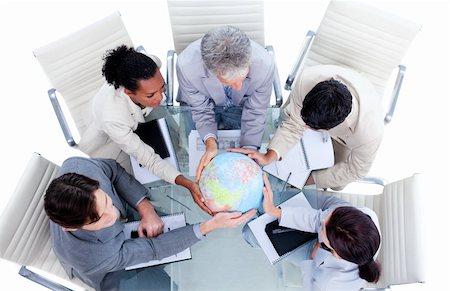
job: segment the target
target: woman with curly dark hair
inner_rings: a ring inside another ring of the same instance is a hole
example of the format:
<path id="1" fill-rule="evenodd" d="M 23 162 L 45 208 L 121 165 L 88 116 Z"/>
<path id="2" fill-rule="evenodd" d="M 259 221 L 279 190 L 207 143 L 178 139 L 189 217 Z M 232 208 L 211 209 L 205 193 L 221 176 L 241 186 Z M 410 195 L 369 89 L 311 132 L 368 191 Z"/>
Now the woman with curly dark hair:
<path id="1" fill-rule="evenodd" d="M 125 45 L 121 45 L 114 49 L 106 52 L 102 73 L 106 81 L 93 100 L 93 119 L 80 142 L 79 148 L 92 157 L 101 158 L 111 158 L 116 160 L 129 171 L 131 170 L 129 156 L 133 156 L 142 165 L 154 174 L 170 183 L 183 186 L 191 192 L 194 200 L 203 210 L 210 212 L 203 202 L 203 198 L 197 184 L 183 176 L 177 169 L 158 155 L 151 146 L 142 141 L 135 131 L 140 123 L 145 123 L 144 119 L 151 111 L 159 106 L 164 97 L 165 83 L 159 69 L 161 62 L 156 56 L 149 56 Z"/>

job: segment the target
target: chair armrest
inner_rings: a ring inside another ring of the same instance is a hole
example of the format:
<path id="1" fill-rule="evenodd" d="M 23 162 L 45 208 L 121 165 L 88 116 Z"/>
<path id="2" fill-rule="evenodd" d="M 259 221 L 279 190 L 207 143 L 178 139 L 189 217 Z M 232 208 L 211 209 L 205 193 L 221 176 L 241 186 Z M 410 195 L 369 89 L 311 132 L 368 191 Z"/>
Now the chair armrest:
<path id="1" fill-rule="evenodd" d="M 273 85 L 275 97 L 275 105 L 272 107 L 280 108 L 283 102 L 281 87 L 281 85 L 278 71 L 277 64 L 275 54 L 273 47 L 274 46 L 269 45 L 265 47 L 268 53 L 273 57 L 275 64 L 274 76 Z"/>
<path id="2" fill-rule="evenodd" d="M 19 274 L 24 277 L 34 282 L 39 284 L 52 290 L 70 291 L 73 289 L 70 289 L 56 282 L 50 280 L 38 274 L 33 272 L 26 268 L 26 266 L 22 266 L 19 271 Z"/>
<path id="3" fill-rule="evenodd" d="M 167 69 L 166 80 L 167 84 L 166 91 L 166 102 L 167 106 L 173 106 L 174 92 L 174 59 L 176 52 L 173 50 L 169 50 L 167 53 Z"/>
<path id="4" fill-rule="evenodd" d="M 303 63 L 306 56 L 309 51 L 314 39 L 316 35 L 314 31 L 308 31 L 305 37 L 305 39 L 302 47 L 299 53 L 299 55 L 294 65 L 291 70 L 290 74 L 289 74 L 284 87 L 287 91 L 292 89 L 292 85 L 297 74 L 300 68 Z"/>
<path id="5" fill-rule="evenodd" d="M 394 284 L 390 284 L 384 288 L 368 287 L 362 288 L 361 291 L 380 291 L 378 290 L 388 291 L 392 290 L 392 287 L 399 286 L 413 286 L 417 284 L 422 284 L 425 282 L 418 282 L 414 283 L 410 283 Z M 395 287 L 394 290 L 396 290 Z"/>
<path id="6" fill-rule="evenodd" d="M 137 47 L 136 48 L 135 50 L 140 53 L 146 53 L 146 52 L 145 48 L 141 45 Z"/>
<path id="7" fill-rule="evenodd" d="M 56 94 L 56 89 L 52 88 L 53 89 L 48 90 L 48 95 L 49 97 L 55 113 L 68 145 L 72 147 L 77 145 L 72 134 L 65 117 L 63 112 L 59 104 Z"/>
<path id="8" fill-rule="evenodd" d="M 356 182 L 361 183 L 372 184 L 381 185 L 379 186 L 384 186 L 389 182 L 383 178 L 379 177 L 369 176 L 367 176 L 357 180 Z"/>
<path id="9" fill-rule="evenodd" d="M 402 65 L 399 65 L 399 68 L 391 97 L 391 101 L 390 104 L 389 109 L 385 117 L 384 122 L 386 124 L 390 123 L 392 119 L 395 109 L 398 98 L 406 70 L 406 66 Z"/>
<path id="10" fill-rule="evenodd" d="M 352 195 L 359 195 L 363 193 L 366 195 L 377 195 L 383 192 L 384 187 L 387 185 L 388 181 L 380 177 L 367 176 L 359 179 L 346 185 L 346 186 L 341 189 L 327 189 L 325 190 L 331 193 L 344 193 Z"/>

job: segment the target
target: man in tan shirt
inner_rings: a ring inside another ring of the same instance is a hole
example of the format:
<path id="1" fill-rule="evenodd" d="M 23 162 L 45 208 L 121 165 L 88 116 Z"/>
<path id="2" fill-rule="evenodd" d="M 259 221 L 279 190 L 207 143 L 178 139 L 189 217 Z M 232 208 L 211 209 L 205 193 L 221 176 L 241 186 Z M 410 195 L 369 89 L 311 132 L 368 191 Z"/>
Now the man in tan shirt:
<path id="1" fill-rule="evenodd" d="M 240 149 L 233 150 L 247 154 L 262 166 L 269 164 L 276 159 L 280 160 L 301 138 L 305 129 L 309 128 L 320 131 L 328 131 L 332 139 L 335 157 L 335 165 L 326 169 L 313 171 L 306 184 L 311 184 L 315 183 L 318 188 L 331 188 L 339 191 L 346 185 L 366 175 L 369 171 L 382 139 L 384 126 L 382 102 L 371 83 L 358 73 L 353 70 L 333 65 L 320 65 L 306 68 L 302 73 L 284 107 L 285 117 L 268 146 L 267 153 L 263 154 L 255 151 Z"/>

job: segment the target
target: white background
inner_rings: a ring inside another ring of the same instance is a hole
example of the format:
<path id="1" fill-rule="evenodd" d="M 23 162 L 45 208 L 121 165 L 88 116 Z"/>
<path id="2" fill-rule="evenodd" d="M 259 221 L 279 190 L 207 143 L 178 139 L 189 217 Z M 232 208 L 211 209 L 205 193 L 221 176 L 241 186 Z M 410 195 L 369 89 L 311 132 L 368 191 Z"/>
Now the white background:
<path id="1" fill-rule="evenodd" d="M 33 151 L 59 164 L 68 157 L 82 153 L 67 147 L 46 93 L 51 86 L 31 51 L 85 26 L 118 10 L 135 45 L 144 45 L 147 51 L 164 59 L 168 49 L 173 47 L 167 9 L 165 1 L 7 1 L 0 2 L 0 76 L 1 178 L 0 214 L 7 202 Z M 426 203 L 422 206 L 426 222 L 426 238 L 428 242 L 428 286 L 424 290 L 442 290 L 448 285 L 449 221 L 447 214 L 449 202 L 449 119 L 449 26 L 449 4 L 445 2 L 415 1 L 372 1 L 375 5 L 422 24 L 422 29 L 417 36 L 403 62 L 407 67 L 407 73 L 393 122 L 387 126 L 384 140 L 370 174 L 386 178 L 391 181 L 406 177 L 416 172 L 423 173 L 429 178 L 426 187 Z M 285 80 L 294 61 L 307 30 L 317 28 L 329 1 L 297 1 L 266 1 L 266 43 L 275 46 L 281 81 Z M 0 282 L 10 290 L 38 289 L 38 286 L 16 275 L 19 266 L 0 260 Z"/>

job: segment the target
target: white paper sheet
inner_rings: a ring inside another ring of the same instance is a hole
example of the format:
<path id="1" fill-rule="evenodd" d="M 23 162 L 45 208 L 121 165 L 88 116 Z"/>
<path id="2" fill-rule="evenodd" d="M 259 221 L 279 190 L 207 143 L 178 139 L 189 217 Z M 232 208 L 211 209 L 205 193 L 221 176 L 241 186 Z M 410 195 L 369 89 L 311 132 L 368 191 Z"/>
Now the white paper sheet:
<path id="1" fill-rule="evenodd" d="M 204 143 L 200 137 L 197 130 L 192 130 L 189 135 L 189 175 L 194 177 L 199 163 L 204 152 L 206 148 Z M 219 153 L 224 151 L 229 148 L 240 148 L 240 130 L 218 130 L 218 147 Z"/>

